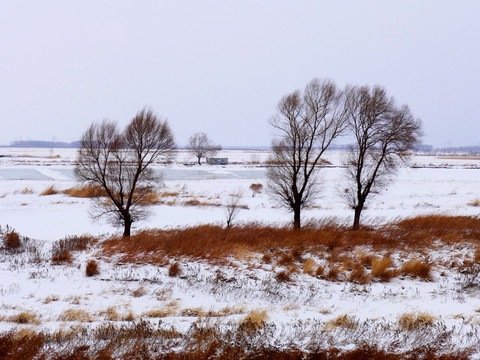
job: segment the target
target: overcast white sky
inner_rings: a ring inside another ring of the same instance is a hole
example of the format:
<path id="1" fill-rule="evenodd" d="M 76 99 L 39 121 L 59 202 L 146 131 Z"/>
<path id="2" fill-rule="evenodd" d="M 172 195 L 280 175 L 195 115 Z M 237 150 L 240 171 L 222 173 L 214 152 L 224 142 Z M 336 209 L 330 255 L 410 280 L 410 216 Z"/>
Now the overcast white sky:
<path id="1" fill-rule="evenodd" d="M 414 115 L 423 120 L 425 133 L 424 143 L 436 146 L 479 145 L 480 138 L 480 1 L 403 0 L 339 1 L 298 0 L 186 1 L 101 1 L 1 0 L 0 8 L 0 144 L 7 144 L 16 139 L 73 141 L 78 139 L 92 121 L 108 118 L 125 125 L 141 107 L 149 106 L 169 120 L 179 145 L 184 145 L 192 132 L 205 131 L 221 145 L 270 145 L 272 132 L 267 123 L 281 97 L 298 88 L 302 88 L 314 77 L 328 77 L 342 87 L 348 84 L 381 84 L 400 103 L 408 103 Z"/>

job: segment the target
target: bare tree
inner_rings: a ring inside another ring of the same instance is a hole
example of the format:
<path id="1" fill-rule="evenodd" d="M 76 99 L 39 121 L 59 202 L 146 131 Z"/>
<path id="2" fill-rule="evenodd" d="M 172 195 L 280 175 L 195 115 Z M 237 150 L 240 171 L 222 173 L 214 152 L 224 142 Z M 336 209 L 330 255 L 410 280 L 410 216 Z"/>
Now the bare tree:
<path id="1" fill-rule="evenodd" d="M 343 93 L 338 91 L 333 81 L 313 79 L 306 87 L 303 94 L 298 90 L 282 98 L 278 105 L 277 113 L 271 120 L 271 125 L 278 133 L 278 138 L 272 141 L 273 154 L 270 160 L 271 166 L 266 170 L 269 181 L 268 188 L 273 197 L 278 200 L 280 204 L 293 210 L 294 216 L 293 223 L 295 228 L 301 228 L 301 209 L 306 206 L 318 195 L 317 174 L 324 153 L 335 138 L 342 134 L 346 127 L 343 105 Z"/>
<path id="2" fill-rule="evenodd" d="M 151 196 L 160 180 L 151 167 L 155 163 L 164 159 L 169 156 L 171 150 L 175 145 L 171 130 L 167 122 L 161 119 L 149 109 L 143 109 L 137 113 L 123 132 L 119 131 L 115 122 L 105 120 L 99 123 L 93 123 L 82 136 L 77 163 L 74 172 L 78 180 L 90 185 L 101 187 L 107 195 L 107 199 L 101 198 L 96 200 L 92 213 L 95 218 L 106 216 L 115 225 L 123 225 L 124 229 L 123 237 L 129 237 L 132 223 L 148 215 L 146 211 L 146 206 L 151 205 Z"/>
<path id="3" fill-rule="evenodd" d="M 359 229 L 361 213 L 364 207 L 367 198 L 370 194 L 374 193 L 389 180 L 390 176 L 396 169 L 400 160 L 404 159 L 408 151 L 418 144 L 422 133 L 420 120 L 415 119 L 406 105 L 397 106 L 393 98 L 387 96 L 385 89 L 377 85 L 372 88 L 367 86 L 359 87 L 348 87 L 345 91 L 346 97 L 345 106 L 348 117 L 349 128 L 353 135 L 355 141 L 344 159 L 349 183 L 349 187 L 344 190 L 343 195 L 347 202 L 354 210 L 353 230 Z"/>
<path id="4" fill-rule="evenodd" d="M 231 194 L 230 193 L 229 199 L 226 205 L 226 211 L 225 213 L 226 217 L 226 221 L 227 227 L 230 227 L 233 221 L 236 217 L 240 211 L 240 210 L 245 208 L 245 206 L 242 206 L 240 203 L 243 197 L 243 192 L 240 190 L 238 190 Z"/>
<path id="5" fill-rule="evenodd" d="M 187 147 L 193 155 L 197 157 L 197 161 L 200 166 L 201 164 L 201 158 L 206 157 L 214 156 L 217 152 L 222 150 L 221 145 L 215 145 L 212 140 L 208 137 L 206 133 L 200 132 L 192 135 L 189 140 Z"/>

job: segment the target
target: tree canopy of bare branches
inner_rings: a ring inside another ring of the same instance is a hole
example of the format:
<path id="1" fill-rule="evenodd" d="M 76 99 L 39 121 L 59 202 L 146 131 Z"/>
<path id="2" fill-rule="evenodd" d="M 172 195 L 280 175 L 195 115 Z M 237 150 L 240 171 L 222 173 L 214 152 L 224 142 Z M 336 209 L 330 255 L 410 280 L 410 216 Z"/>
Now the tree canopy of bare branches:
<path id="1" fill-rule="evenodd" d="M 267 170 L 267 176 L 269 180 L 268 189 L 271 195 L 282 205 L 292 210 L 294 217 L 293 223 L 295 228 L 301 228 L 301 209 L 310 204 L 318 194 L 318 187 L 317 174 L 322 157 L 332 141 L 344 132 L 346 125 L 343 104 L 343 94 L 332 81 L 313 79 L 306 87 L 303 93 L 297 90 L 283 97 L 278 104 L 277 112 L 270 121 L 271 126 L 276 130 L 277 136 L 272 142 L 273 155 L 270 160 L 271 165 Z"/>
<path id="2" fill-rule="evenodd" d="M 201 165 L 201 159 L 204 157 L 209 157 L 215 155 L 217 152 L 222 150 L 221 145 L 215 145 L 212 140 L 208 137 L 206 133 L 202 132 L 199 132 L 192 135 L 189 139 L 187 147 L 193 155 L 197 157 L 198 165 Z"/>
<path id="3" fill-rule="evenodd" d="M 360 217 L 367 198 L 370 194 L 375 192 L 389 180 L 391 174 L 396 170 L 399 160 L 404 159 L 408 151 L 418 144 L 422 133 L 420 120 L 414 118 L 407 105 L 397 106 L 393 98 L 387 96 L 385 89 L 377 85 L 372 88 L 367 86 L 357 87 L 348 87 L 345 91 L 345 107 L 348 118 L 348 126 L 354 138 L 354 144 L 345 158 L 349 187 L 344 190 L 343 195 L 347 202 L 354 210 L 354 216 L 353 229 L 358 229 L 360 225 Z"/>
<path id="4" fill-rule="evenodd" d="M 175 145 L 173 136 L 167 121 L 161 120 L 151 109 L 143 109 L 136 114 L 123 132 L 119 131 L 115 122 L 105 120 L 99 123 L 95 122 L 86 130 L 81 139 L 81 146 L 78 153 L 78 161 L 74 171 L 76 178 L 80 181 L 87 184 L 100 187 L 106 192 L 107 198 L 100 198 L 95 201 L 92 214 L 95 218 L 106 216 L 112 224 L 124 227 L 123 237 L 129 237 L 132 223 L 148 215 L 146 207 L 152 203 L 151 198 L 161 179 L 152 168 L 152 164 L 166 159 Z"/>

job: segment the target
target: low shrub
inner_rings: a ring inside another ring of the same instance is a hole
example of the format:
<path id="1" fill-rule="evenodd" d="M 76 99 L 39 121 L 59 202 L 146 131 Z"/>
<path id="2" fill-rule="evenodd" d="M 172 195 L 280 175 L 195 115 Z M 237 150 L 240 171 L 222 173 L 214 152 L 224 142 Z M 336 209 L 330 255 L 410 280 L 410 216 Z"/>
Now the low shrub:
<path id="1" fill-rule="evenodd" d="M 95 239 L 89 236 L 84 235 L 82 236 L 68 236 L 62 239 L 55 242 L 52 247 L 52 255 L 51 260 L 54 265 L 69 263 L 71 263 L 73 258 L 72 251 L 83 251 L 87 249 L 89 245 L 94 243 Z"/>
<path id="2" fill-rule="evenodd" d="M 327 330 L 332 330 L 339 327 L 342 328 L 350 329 L 354 329 L 358 327 L 358 322 L 355 318 L 345 314 L 337 317 L 327 322 L 326 325 Z"/>
<path id="3" fill-rule="evenodd" d="M 290 274 L 286 271 L 281 271 L 276 274 L 276 280 L 279 282 L 289 282 L 291 281 Z"/>
<path id="4" fill-rule="evenodd" d="M 94 260 L 89 260 L 86 265 L 86 276 L 89 277 L 100 274 L 98 266 L 98 263 Z"/>
<path id="5" fill-rule="evenodd" d="M 179 263 L 177 262 L 173 262 L 169 267 L 168 271 L 168 275 L 171 277 L 176 277 L 180 275 L 182 271 L 182 270 Z"/>
<path id="6" fill-rule="evenodd" d="M 267 264 L 270 264 L 272 261 L 272 256 L 268 253 L 266 253 L 262 255 L 262 261 Z"/>
<path id="7" fill-rule="evenodd" d="M 263 188 L 263 185 L 259 183 L 252 183 L 250 186 L 250 190 L 252 190 L 252 197 L 255 197 L 255 195 L 260 194 Z"/>
<path id="8" fill-rule="evenodd" d="M 9 251 L 18 251 L 22 246 L 20 235 L 16 232 L 12 230 L 11 230 L 4 235 L 3 239 L 4 247 Z"/>

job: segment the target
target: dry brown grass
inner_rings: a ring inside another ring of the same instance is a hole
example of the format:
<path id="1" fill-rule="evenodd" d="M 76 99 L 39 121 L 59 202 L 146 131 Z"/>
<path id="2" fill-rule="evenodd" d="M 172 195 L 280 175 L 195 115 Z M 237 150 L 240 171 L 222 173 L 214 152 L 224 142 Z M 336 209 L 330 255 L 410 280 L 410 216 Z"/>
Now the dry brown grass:
<path id="1" fill-rule="evenodd" d="M 401 243 L 415 248 L 431 246 L 433 242 L 438 240 L 447 244 L 472 243 L 480 241 L 480 218 L 476 217 L 462 216 L 429 215 L 431 216 L 421 216 L 397 222 L 393 228 L 389 231 L 394 239 L 391 240 L 397 240 Z"/>
<path id="2" fill-rule="evenodd" d="M 156 359 L 183 360 L 189 359 L 204 360 L 227 360 L 235 359 L 254 360 L 267 359 L 290 360 L 308 359 L 351 360 L 369 359 L 382 360 L 420 359 L 439 360 L 464 360 L 471 359 L 471 355 L 478 352 L 478 346 L 460 350 L 454 346 L 445 346 L 443 338 L 428 346 L 417 346 L 413 344 L 411 349 L 405 349 L 405 345 L 394 340 L 381 349 L 374 345 L 367 345 L 352 339 L 352 344 L 346 349 L 341 349 L 331 346 L 313 346 L 307 351 L 299 350 L 296 339 L 287 347 L 270 346 L 265 336 L 272 336 L 268 331 L 268 325 L 255 328 L 253 321 L 248 320 L 241 323 L 236 330 L 228 334 L 223 334 L 213 327 L 195 324 L 186 332 L 180 332 L 170 329 L 157 328 L 144 320 L 125 326 L 118 326 L 114 324 L 105 324 L 93 330 L 85 326 L 49 333 L 23 329 L 0 333 L 0 358 L 12 360 L 42 359 L 59 360 L 80 360 L 95 359 L 100 360 L 125 359 L 147 360 Z"/>
<path id="3" fill-rule="evenodd" d="M 433 325 L 437 318 L 431 315 L 425 313 L 415 314 L 409 313 L 405 313 L 399 317 L 398 323 L 401 329 L 410 331 L 426 327 Z"/>
<path id="4" fill-rule="evenodd" d="M 316 270 L 315 272 L 315 276 L 320 277 L 324 275 L 325 270 L 323 266 L 319 265 Z"/>
<path id="5" fill-rule="evenodd" d="M 100 312 L 99 315 L 104 317 L 105 320 L 112 321 L 116 321 L 123 320 L 121 316 L 118 313 L 115 307 L 111 306 L 112 307 L 109 307 L 105 310 Z"/>
<path id="6" fill-rule="evenodd" d="M 252 324 L 257 330 L 263 327 L 268 319 L 267 311 L 266 310 L 262 310 L 256 309 L 257 310 L 253 310 L 246 315 L 242 322 L 242 324 Z"/>
<path id="7" fill-rule="evenodd" d="M 107 196 L 107 195 L 104 189 L 98 186 L 89 185 L 85 185 L 85 186 L 70 188 L 63 191 L 64 194 L 70 196 L 70 197 L 85 198 L 94 198 L 103 197 Z"/>
<path id="8" fill-rule="evenodd" d="M 473 200 L 467 203 L 467 205 L 475 207 L 479 207 L 480 205 L 480 199 L 477 199 Z"/>
<path id="9" fill-rule="evenodd" d="M 147 294 L 147 292 L 143 286 L 141 286 L 137 288 L 137 289 L 132 292 L 132 296 L 137 297 L 141 297 Z"/>
<path id="10" fill-rule="evenodd" d="M 326 224 L 318 228 L 310 227 L 301 229 L 297 231 L 290 228 L 280 228 L 251 224 L 226 228 L 210 225 L 205 225 L 180 229 L 166 230 L 154 229 L 140 232 L 129 238 L 112 237 L 101 244 L 105 255 L 120 254 L 123 262 L 165 264 L 166 260 L 180 256 L 207 259 L 218 263 L 225 262 L 228 257 L 243 258 L 253 253 L 263 254 L 263 262 L 270 263 L 273 256 L 278 259 L 276 263 L 287 266 L 301 258 L 301 253 L 323 253 L 327 251 L 334 257 L 341 253 L 347 253 L 359 246 L 370 250 L 356 255 L 356 260 L 346 259 L 342 267 L 344 272 L 352 271 L 356 261 L 368 269 L 376 263 L 371 276 L 388 280 L 390 275 L 395 275 L 394 270 L 389 269 L 390 265 L 373 254 L 381 252 L 385 253 L 404 250 L 422 252 L 425 248 L 428 251 L 438 244 L 469 244 L 475 246 L 480 242 L 480 219 L 473 217 L 424 216 L 384 225 L 376 229 L 365 229 L 356 231 L 334 224 Z M 296 248 L 298 249 L 299 258 L 295 256 Z M 281 252 L 274 249 L 283 249 Z"/>
<path id="11" fill-rule="evenodd" d="M 100 274 L 98 263 L 94 260 L 89 260 L 86 265 L 86 276 L 89 277 Z"/>
<path id="12" fill-rule="evenodd" d="M 365 267 L 360 264 L 356 264 L 353 268 L 349 275 L 348 280 L 351 282 L 359 284 L 367 284 L 370 280 L 370 278 L 365 269 Z"/>
<path id="13" fill-rule="evenodd" d="M 85 235 L 80 236 L 68 236 L 62 239 L 55 242 L 52 247 L 52 255 L 51 260 L 53 265 L 67 264 L 72 262 L 73 258 L 72 252 L 77 251 L 81 251 L 85 250 L 90 246 L 96 242 L 96 239 L 92 237 Z"/>
<path id="14" fill-rule="evenodd" d="M 52 302 L 58 301 L 59 300 L 59 296 L 57 295 L 51 295 L 47 297 L 46 297 L 43 302 L 44 304 L 48 304 Z"/>
<path id="15" fill-rule="evenodd" d="M 371 268 L 374 260 L 377 260 L 377 256 L 376 256 L 372 254 L 368 254 L 364 252 L 359 252 L 357 256 L 357 258 L 360 264 L 368 268 Z"/>
<path id="16" fill-rule="evenodd" d="M 218 203 L 201 201 L 197 199 L 191 199 L 184 202 L 183 205 L 187 206 L 202 207 L 209 207 L 207 206 L 219 207 L 222 205 Z"/>
<path id="17" fill-rule="evenodd" d="M 13 230 L 10 230 L 3 234 L 2 233 L 3 241 L 3 245 L 7 251 L 15 251 L 19 250 L 22 246 L 21 238 L 20 237 L 19 233 Z"/>
<path id="18" fill-rule="evenodd" d="M 308 258 L 305 262 L 303 266 L 303 273 L 306 274 L 312 275 L 314 274 L 317 267 L 317 265 L 314 259 L 310 258 Z"/>
<path id="19" fill-rule="evenodd" d="M 163 192 L 159 194 L 159 197 L 163 198 L 166 197 L 177 197 L 181 194 L 178 192 Z"/>
<path id="20" fill-rule="evenodd" d="M 182 270 L 179 263 L 177 262 L 173 262 L 169 267 L 168 271 L 168 275 L 171 277 L 175 277 L 179 276 L 182 272 Z"/>
<path id="21" fill-rule="evenodd" d="M 386 257 L 383 257 L 385 258 L 375 260 L 373 261 L 371 271 L 371 276 L 374 278 L 380 279 L 382 281 L 388 281 L 395 276 L 395 271 L 391 270 L 392 264 L 393 266 L 393 262 L 390 258 Z"/>
<path id="22" fill-rule="evenodd" d="M 286 266 L 292 264 L 292 263 L 294 260 L 292 254 L 288 253 L 282 253 L 277 262 L 279 266 Z"/>
<path id="23" fill-rule="evenodd" d="M 431 264 L 426 262 L 421 261 L 416 259 L 412 259 L 407 262 L 403 264 L 400 270 L 400 273 L 405 276 L 408 276 L 421 279 L 425 281 L 432 281 L 431 272 Z"/>
<path id="24" fill-rule="evenodd" d="M 61 321 L 67 321 L 72 322 L 74 321 L 79 322 L 90 322 L 94 321 L 90 314 L 86 311 L 82 309 L 68 309 L 66 310 L 60 314 L 58 320 Z"/>
<path id="25" fill-rule="evenodd" d="M 477 248 L 474 253 L 473 257 L 473 261 L 476 263 L 479 263 L 480 261 L 480 248 Z"/>
<path id="26" fill-rule="evenodd" d="M 141 196 L 139 203 L 140 205 L 144 205 L 148 206 L 151 205 L 160 204 L 161 202 L 160 196 L 158 193 L 154 192 L 150 192 Z"/>
<path id="27" fill-rule="evenodd" d="M 55 195 L 59 193 L 59 190 L 58 190 L 52 185 L 48 187 L 39 194 L 40 196 L 44 196 Z"/>
<path id="28" fill-rule="evenodd" d="M 34 193 L 32 189 L 33 188 L 27 187 L 26 187 L 20 191 L 20 194 L 25 195 L 33 194 Z M 16 191 L 15 193 L 17 193 Z"/>
<path id="29" fill-rule="evenodd" d="M 163 318 L 165 317 L 174 315 L 175 314 L 171 312 L 173 311 L 168 310 L 154 309 L 155 310 L 150 310 L 144 313 L 143 316 L 150 318 Z"/>
<path id="30" fill-rule="evenodd" d="M 277 273 L 276 274 L 276 280 L 279 282 L 289 282 L 291 281 L 290 272 L 286 271 L 281 271 Z"/>
<path id="31" fill-rule="evenodd" d="M 21 312 L 8 318 L 8 322 L 13 322 L 19 324 L 39 324 L 39 319 L 38 321 L 37 315 L 31 312 Z"/>
<path id="32" fill-rule="evenodd" d="M 350 316 L 345 314 L 337 317 L 335 319 L 329 320 L 326 324 L 326 329 L 331 331 L 332 330 L 339 327 L 349 329 L 354 329 L 358 327 L 358 321 L 354 319 L 354 318 Z"/>

